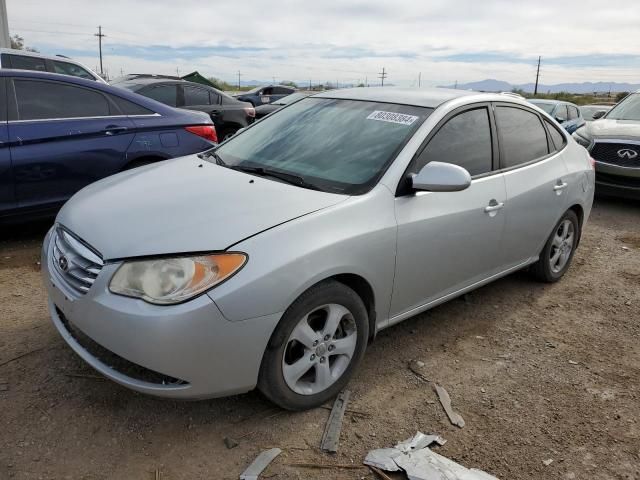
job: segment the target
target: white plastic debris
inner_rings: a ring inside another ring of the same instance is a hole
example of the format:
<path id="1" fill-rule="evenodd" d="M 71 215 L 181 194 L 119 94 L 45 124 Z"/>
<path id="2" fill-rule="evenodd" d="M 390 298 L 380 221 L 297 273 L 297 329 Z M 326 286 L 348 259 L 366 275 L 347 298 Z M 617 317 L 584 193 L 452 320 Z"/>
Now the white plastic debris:
<path id="1" fill-rule="evenodd" d="M 262 471 L 282 452 L 280 448 L 274 448 L 272 449 L 261 452 L 258 456 L 240 476 L 240 480 L 257 480 Z"/>
<path id="2" fill-rule="evenodd" d="M 462 416 L 453 410 L 450 397 L 447 391 L 441 386 L 436 384 L 435 389 L 441 403 L 451 423 L 461 428 L 465 427 L 465 422 Z"/>
<path id="3" fill-rule="evenodd" d="M 467 468 L 431 451 L 427 446 L 436 443 L 442 446 L 446 441 L 437 435 L 426 435 L 419 432 L 412 438 L 398 443 L 395 448 L 385 448 L 370 451 L 364 461 L 364 465 L 370 465 L 386 471 L 405 471 L 409 480 L 498 480 L 497 478 L 480 470 Z"/>

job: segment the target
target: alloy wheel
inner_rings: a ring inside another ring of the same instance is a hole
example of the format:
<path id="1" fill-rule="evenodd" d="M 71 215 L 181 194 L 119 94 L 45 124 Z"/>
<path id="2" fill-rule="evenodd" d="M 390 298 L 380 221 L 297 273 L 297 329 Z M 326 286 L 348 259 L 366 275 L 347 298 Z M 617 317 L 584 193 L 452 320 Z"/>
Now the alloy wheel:
<path id="1" fill-rule="evenodd" d="M 574 226 L 570 219 L 566 219 L 561 222 L 556 231 L 552 241 L 552 245 L 550 251 L 549 263 L 551 271 L 556 274 L 562 271 L 568 263 L 572 253 L 574 245 Z"/>
<path id="2" fill-rule="evenodd" d="M 327 304 L 317 308 L 302 317 L 296 325 L 290 335 L 285 348 L 282 363 L 282 368 L 284 379 L 288 387 L 296 393 L 303 395 L 312 395 L 324 391 L 342 376 L 350 364 L 356 349 L 357 341 L 357 326 L 352 314 L 346 307 L 338 304 Z"/>

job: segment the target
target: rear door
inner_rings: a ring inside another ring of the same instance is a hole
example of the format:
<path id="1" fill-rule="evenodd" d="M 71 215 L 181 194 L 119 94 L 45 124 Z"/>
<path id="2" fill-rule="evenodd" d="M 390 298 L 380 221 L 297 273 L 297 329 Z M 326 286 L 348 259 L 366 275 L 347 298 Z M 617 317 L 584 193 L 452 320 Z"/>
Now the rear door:
<path id="1" fill-rule="evenodd" d="M 0 213 L 15 207 L 14 187 L 11 166 L 11 158 L 9 144 L 7 117 L 7 110 L 5 78 L 0 78 Z"/>
<path id="2" fill-rule="evenodd" d="M 577 107 L 571 105 L 567 105 L 568 115 L 568 120 L 565 127 L 568 132 L 572 133 L 584 124 L 584 120 L 581 116 L 579 111 Z"/>
<path id="3" fill-rule="evenodd" d="M 34 207 L 61 203 L 87 184 L 121 170 L 126 161 L 125 153 L 134 136 L 133 124 L 103 92 L 67 82 L 15 77 L 8 87 L 14 103 L 9 121 L 9 137 L 12 144 L 12 165 L 16 199 L 19 207 Z"/>
<path id="4" fill-rule="evenodd" d="M 504 207 L 507 199 L 503 174 L 495 171 L 497 142 L 487 103 L 456 111 L 439 126 L 409 167 L 408 174 L 418 173 L 423 166 L 432 161 L 452 163 L 464 167 L 472 176 L 471 187 L 459 192 L 407 192 L 396 197 L 396 216 L 398 224 L 396 266 L 391 316 L 403 315 L 483 280 L 502 270 L 503 261 L 501 245 L 505 224 Z"/>
<path id="5" fill-rule="evenodd" d="M 496 104 L 494 108 L 500 146 L 500 166 L 504 174 L 507 196 L 506 209 L 506 226 L 503 247 L 508 266 L 512 267 L 525 262 L 539 254 L 546 239 L 551 232 L 555 224 L 567 207 L 568 171 L 560 153 L 556 149 L 548 134 L 541 117 L 538 113 L 523 106 L 511 104 Z"/>

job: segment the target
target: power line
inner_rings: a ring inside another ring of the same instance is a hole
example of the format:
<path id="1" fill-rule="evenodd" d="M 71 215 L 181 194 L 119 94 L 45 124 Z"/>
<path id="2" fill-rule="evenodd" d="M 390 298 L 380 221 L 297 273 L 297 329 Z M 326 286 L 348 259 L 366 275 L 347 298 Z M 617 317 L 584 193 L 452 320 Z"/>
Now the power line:
<path id="1" fill-rule="evenodd" d="M 104 75 L 103 68 L 102 46 L 102 38 L 106 36 L 107 35 L 102 34 L 102 28 L 100 25 L 98 28 L 98 33 L 93 35 L 98 36 L 99 42 L 99 47 L 100 67 L 100 73 L 102 77 Z"/>
<path id="2" fill-rule="evenodd" d="M 381 86 L 384 86 L 384 82 L 385 78 L 389 75 L 385 72 L 385 67 L 383 67 L 378 78 L 382 79 L 381 80 Z"/>

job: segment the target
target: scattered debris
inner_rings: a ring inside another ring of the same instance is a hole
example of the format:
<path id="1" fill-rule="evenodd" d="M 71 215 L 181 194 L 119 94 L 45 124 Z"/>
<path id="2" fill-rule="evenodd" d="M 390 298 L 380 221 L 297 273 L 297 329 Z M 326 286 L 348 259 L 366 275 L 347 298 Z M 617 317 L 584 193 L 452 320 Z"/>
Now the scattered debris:
<path id="1" fill-rule="evenodd" d="M 485 392 L 486 394 L 486 390 L 485 388 L 481 388 L 480 391 L 480 392 L 484 394 Z"/>
<path id="2" fill-rule="evenodd" d="M 369 468 L 377 475 L 383 480 L 393 480 L 381 470 L 374 466 L 369 465 Z"/>
<path id="3" fill-rule="evenodd" d="M 371 413 L 352 409 L 347 408 L 346 410 L 345 408 L 345 413 L 347 413 L 358 416 L 367 417 L 371 417 Z M 332 410 L 333 407 L 323 405 L 323 406 L 318 407 L 327 410 Z"/>
<path id="4" fill-rule="evenodd" d="M 419 378 L 427 383 L 431 383 L 430 379 L 425 375 L 424 371 L 425 363 L 421 361 L 415 360 L 411 360 L 408 365 L 409 369 Z"/>
<path id="5" fill-rule="evenodd" d="M 154 476 L 155 480 L 160 480 L 160 470 L 158 469 L 156 469 L 154 473 Z"/>
<path id="6" fill-rule="evenodd" d="M 33 354 L 46 349 L 50 347 L 42 347 L 27 352 L 0 363 L 0 367 L 4 366 L 12 362 L 20 359 L 26 356 Z"/>
<path id="7" fill-rule="evenodd" d="M 278 448 L 271 448 L 273 449 L 266 450 L 259 454 L 258 456 L 240 476 L 240 480 L 258 480 L 258 477 L 267 467 L 282 451 Z"/>
<path id="8" fill-rule="evenodd" d="M 382 470 L 391 472 L 402 471 L 406 473 L 409 480 L 497 480 L 497 478 L 477 469 L 469 469 L 433 452 L 427 447 L 432 443 L 444 444 L 445 440 L 436 435 L 425 435 L 418 431 L 413 438 L 398 443 L 395 448 L 386 448 L 369 451 L 363 463 L 368 466 L 384 480 L 390 480 L 390 477 L 383 473 Z"/>
<path id="9" fill-rule="evenodd" d="M 465 422 L 461 415 L 456 412 L 452 409 L 450 396 L 446 390 L 441 386 L 436 384 L 435 389 L 441 403 L 451 423 L 461 428 L 465 427 Z"/>
<path id="10" fill-rule="evenodd" d="M 413 438 L 406 440 L 395 445 L 395 449 L 397 449 L 404 453 L 407 453 L 414 450 L 418 450 L 429 446 L 434 443 L 436 443 L 442 447 L 447 441 L 438 435 L 426 435 L 418 431 Z"/>
<path id="11" fill-rule="evenodd" d="M 555 344 L 552 343 L 547 341 L 546 343 L 545 341 L 545 347 L 548 348 L 557 348 Z"/>
<path id="12" fill-rule="evenodd" d="M 622 248 L 622 250 L 626 251 L 630 251 L 630 248 L 625 246 L 620 247 Z"/>
<path id="13" fill-rule="evenodd" d="M 580 363 L 578 362 L 573 360 L 569 360 L 568 363 L 572 365 L 577 365 Z"/>
<path id="14" fill-rule="evenodd" d="M 632 304 L 631 300 L 627 300 L 625 303 L 626 306 L 630 306 Z"/>
<path id="15" fill-rule="evenodd" d="M 227 449 L 232 449 L 238 446 L 240 444 L 235 440 L 233 439 L 228 437 L 224 437 L 223 442 Z"/>
<path id="16" fill-rule="evenodd" d="M 543 460 L 543 464 L 546 466 L 548 466 L 552 464 L 553 463 L 553 459 L 545 459 L 547 460 Z"/>
<path id="17" fill-rule="evenodd" d="M 335 401 L 327 422 L 325 428 L 321 443 L 321 449 L 327 452 L 336 453 L 338 448 L 340 434 L 345 411 L 350 394 L 350 390 L 345 390 L 339 393 Z"/>

